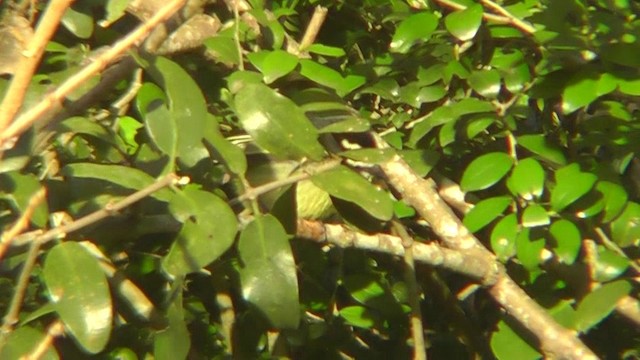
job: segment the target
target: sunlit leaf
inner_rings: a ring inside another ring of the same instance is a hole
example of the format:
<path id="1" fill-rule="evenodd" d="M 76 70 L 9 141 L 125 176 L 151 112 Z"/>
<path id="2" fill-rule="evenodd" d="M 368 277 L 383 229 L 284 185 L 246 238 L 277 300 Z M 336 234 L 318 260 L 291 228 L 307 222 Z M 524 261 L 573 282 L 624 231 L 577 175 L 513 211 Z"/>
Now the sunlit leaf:
<path id="1" fill-rule="evenodd" d="M 538 233 L 534 233 L 530 228 L 525 228 L 516 236 L 516 254 L 518 259 L 523 266 L 529 270 L 533 270 L 537 268 L 541 261 L 541 252 L 545 245 L 545 240 Z"/>
<path id="2" fill-rule="evenodd" d="M 431 12 L 424 11 L 410 16 L 401 22 L 398 26 L 393 36 L 390 46 L 391 51 L 401 53 L 407 53 L 413 45 L 419 42 L 424 42 L 428 41 L 438 25 L 438 18 Z"/>
<path id="3" fill-rule="evenodd" d="M 556 185 L 551 192 L 551 205 L 555 211 L 560 211 L 570 205 L 588 192 L 594 186 L 597 179 L 596 175 L 589 173 L 581 172 L 579 164 L 574 163 L 556 171 L 555 175 L 556 181 Z"/>
<path id="4" fill-rule="evenodd" d="M 496 357 L 501 360 L 513 359 L 515 358 L 525 360 L 534 360 L 538 359 L 542 356 L 520 336 L 504 321 L 500 321 L 497 326 L 497 330 L 492 335 L 490 343 L 493 351 Z"/>
<path id="5" fill-rule="evenodd" d="M 521 222 L 524 227 L 532 227 L 548 225 L 550 222 L 550 218 L 548 213 L 546 209 L 540 205 L 536 204 L 529 204 L 524 210 L 522 214 Z"/>
<path id="6" fill-rule="evenodd" d="M 628 268 L 631 264 L 630 259 L 618 253 L 600 246 L 597 255 L 594 268 L 595 268 L 594 280 L 600 282 L 608 282 L 622 275 Z"/>
<path id="7" fill-rule="evenodd" d="M 474 38 L 480 26 L 482 19 L 483 9 L 481 5 L 476 4 L 466 8 L 466 9 L 454 12 L 448 15 L 445 19 L 445 25 L 448 31 L 454 36 L 460 40 L 467 41 Z"/>
<path id="8" fill-rule="evenodd" d="M 496 219 L 512 202 L 512 198 L 508 196 L 501 196 L 499 197 L 490 198 L 482 200 L 478 203 L 465 215 L 463 223 L 468 228 L 470 232 L 476 232 Z"/>
<path id="9" fill-rule="evenodd" d="M 113 311 L 108 282 L 96 258 L 77 242 L 66 242 L 58 245 L 49 251 L 45 260 L 43 271 L 43 278 L 49 293 L 49 297 L 69 333 L 83 349 L 90 353 L 100 352 L 106 345 L 109 339 L 112 327 Z"/>
<path id="10" fill-rule="evenodd" d="M 277 156 L 284 158 L 295 158 L 308 157 L 318 161 L 323 155 L 324 150 L 317 140 L 318 133 L 301 109 L 292 101 L 264 85 L 250 84 L 241 89 L 237 94 L 235 98 L 236 111 L 244 129 L 250 134 L 259 146 Z"/>
<path id="11" fill-rule="evenodd" d="M 516 254 L 516 237 L 519 232 L 517 214 L 509 214 L 501 219 L 492 230 L 490 240 L 492 250 L 501 261 L 505 262 L 510 258 Z"/>
<path id="12" fill-rule="evenodd" d="M 472 191 L 485 189 L 493 185 L 505 176 L 513 165 L 513 158 L 505 153 L 495 152 L 480 156 L 471 162 L 464 172 L 460 183 L 461 187 L 464 191 Z"/>
<path id="13" fill-rule="evenodd" d="M 44 332 L 28 326 L 22 326 L 11 332 L 5 339 L 5 343 L 0 348 L 0 358 L 5 359 L 23 359 L 27 358 L 35 351 L 37 346 L 44 341 L 46 336 Z M 46 352 L 39 358 L 43 360 L 55 360 L 60 359 L 55 347 L 49 347 Z"/>
<path id="14" fill-rule="evenodd" d="M 507 186 L 514 195 L 518 195 L 527 200 L 531 200 L 535 197 L 541 196 L 544 188 L 545 173 L 539 162 L 532 158 L 528 158 L 518 162 L 512 172 L 507 181 Z"/>
<path id="15" fill-rule="evenodd" d="M 549 231 L 555 240 L 555 246 L 554 251 L 557 257 L 563 262 L 567 264 L 573 264 L 578 256 L 582 242 L 582 238 L 578 227 L 570 221 L 564 219 L 560 219 L 552 224 Z"/>
<path id="16" fill-rule="evenodd" d="M 541 134 L 542 135 L 524 135 L 517 138 L 518 144 L 530 151 L 540 156 L 544 159 L 560 165 L 566 164 L 566 159 L 561 149 L 553 144 L 546 140 L 545 136 Z"/>
<path id="17" fill-rule="evenodd" d="M 619 246 L 624 247 L 635 245 L 637 245 L 640 238 L 640 205 L 635 202 L 628 202 L 622 213 L 614 220 L 610 224 L 612 238 Z"/>
<path id="18" fill-rule="evenodd" d="M 611 283 L 605 284 L 585 296 L 576 309 L 576 319 L 575 330 L 584 333 L 586 332 L 605 318 L 614 310 L 617 302 L 631 291 L 631 285 L 626 281 L 619 280 Z"/>

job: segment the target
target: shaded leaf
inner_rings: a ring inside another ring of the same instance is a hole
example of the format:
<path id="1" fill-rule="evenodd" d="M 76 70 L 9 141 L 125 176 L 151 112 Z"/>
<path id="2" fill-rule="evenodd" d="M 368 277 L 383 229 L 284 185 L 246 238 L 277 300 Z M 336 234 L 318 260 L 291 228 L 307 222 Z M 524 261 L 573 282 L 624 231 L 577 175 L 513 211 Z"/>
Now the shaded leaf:
<path id="1" fill-rule="evenodd" d="M 518 259 L 523 266 L 529 270 L 533 270 L 537 268 L 541 261 L 541 252 L 545 245 L 545 240 L 538 235 L 533 233 L 529 228 L 525 228 L 516 236 L 516 254 Z"/>
<path id="2" fill-rule="evenodd" d="M 317 83 L 328 87 L 335 90 L 338 95 L 342 97 L 348 94 L 365 83 L 366 79 L 364 76 L 356 75 L 351 75 L 343 76 L 337 71 L 329 67 L 307 59 L 303 59 L 299 61 L 301 66 L 300 74 L 305 77 Z"/>
<path id="3" fill-rule="evenodd" d="M 499 360 L 515 359 L 515 358 L 523 360 L 533 360 L 541 358 L 541 355 L 524 340 L 504 321 L 500 321 L 497 326 L 497 330 L 492 335 L 490 343 L 492 351 Z"/>
<path id="4" fill-rule="evenodd" d="M 595 270 L 594 281 L 603 282 L 611 281 L 621 275 L 627 270 L 631 263 L 630 259 L 604 247 L 600 246 L 595 263 Z"/>
<path id="5" fill-rule="evenodd" d="M 238 250 L 244 266 L 240 271 L 242 287 L 242 292 L 244 299 L 255 306 L 271 323 L 274 327 L 282 329 L 296 329 L 300 321 L 300 308 L 298 298 L 298 288 L 296 267 L 286 233 L 284 229 L 277 219 L 270 215 L 257 216 L 257 217 L 245 227 L 240 236 Z"/>
<path id="6" fill-rule="evenodd" d="M 628 202 L 622 213 L 613 221 L 610 224 L 612 240 L 622 247 L 637 245 L 640 238 L 640 205 L 635 202 Z"/>
<path id="7" fill-rule="evenodd" d="M 501 219 L 492 230 L 490 238 L 491 248 L 501 262 L 505 262 L 516 254 L 516 238 L 519 232 L 517 214 L 509 214 Z"/>
<path id="8" fill-rule="evenodd" d="M 170 275 L 175 277 L 196 271 L 212 262 L 224 253 L 233 243 L 237 229 L 236 216 L 224 200 L 209 192 L 203 191 L 189 185 L 183 191 L 176 193 L 169 205 L 171 213 L 178 221 L 183 222 L 183 226 L 167 255 L 162 262 L 163 269 Z"/>
<path id="9" fill-rule="evenodd" d="M 167 310 L 168 327 L 156 333 L 154 340 L 154 355 L 155 359 L 163 360 L 186 359 L 191 345 L 191 337 L 185 322 L 181 295 L 171 303 Z"/>
<path id="10" fill-rule="evenodd" d="M 372 184 L 357 173 L 343 166 L 340 166 L 331 170 L 315 175 L 311 179 L 315 185 L 329 193 L 330 195 L 346 201 L 353 202 L 373 216 L 381 220 L 389 220 L 393 215 L 393 202 L 386 192 L 379 189 Z"/>
<path id="11" fill-rule="evenodd" d="M 112 326 L 113 312 L 110 292 L 106 277 L 97 260 L 80 244 L 73 242 L 66 242 L 57 245 L 49 251 L 45 260 L 43 271 L 43 276 L 51 301 L 69 333 L 85 351 L 94 354 L 100 352 L 106 345 L 109 339 Z"/>
<path id="12" fill-rule="evenodd" d="M 9 360 L 10 359 L 27 359 L 35 350 L 37 346 L 45 340 L 46 335 L 41 331 L 28 326 L 21 326 L 9 334 L 7 338 L 4 339 L 5 343 L 0 348 L 0 358 Z M 43 355 L 38 359 L 47 360 L 55 360 L 60 359 L 55 347 L 49 347 Z"/>
<path id="13" fill-rule="evenodd" d="M 518 144 L 530 151 L 538 155 L 547 160 L 557 164 L 564 165 L 566 164 L 566 159 L 561 149 L 547 141 L 544 134 L 538 135 L 524 135 L 517 138 Z"/>

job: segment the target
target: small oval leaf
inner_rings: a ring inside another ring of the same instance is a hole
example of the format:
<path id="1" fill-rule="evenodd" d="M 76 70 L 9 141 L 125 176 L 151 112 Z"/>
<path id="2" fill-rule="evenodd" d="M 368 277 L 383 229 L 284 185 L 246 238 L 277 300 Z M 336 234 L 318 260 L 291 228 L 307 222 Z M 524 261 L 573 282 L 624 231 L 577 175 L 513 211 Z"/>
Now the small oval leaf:
<path id="1" fill-rule="evenodd" d="M 480 156 L 471 162 L 464 172 L 462 178 L 460 185 L 464 192 L 485 189 L 493 185 L 503 178 L 513 165 L 513 159 L 508 154 L 500 152 L 495 152 Z"/>
<path id="2" fill-rule="evenodd" d="M 465 216 L 463 222 L 470 232 L 475 232 L 481 229 L 496 219 L 512 202 L 512 198 L 508 196 L 502 196 L 482 200 L 473 207 Z"/>
<path id="3" fill-rule="evenodd" d="M 613 311 L 617 303 L 623 296 L 628 295 L 632 287 L 627 281 L 620 280 L 603 285 L 585 296 L 576 309 L 576 319 L 575 330 L 582 332 L 586 332 L 605 318 Z"/>

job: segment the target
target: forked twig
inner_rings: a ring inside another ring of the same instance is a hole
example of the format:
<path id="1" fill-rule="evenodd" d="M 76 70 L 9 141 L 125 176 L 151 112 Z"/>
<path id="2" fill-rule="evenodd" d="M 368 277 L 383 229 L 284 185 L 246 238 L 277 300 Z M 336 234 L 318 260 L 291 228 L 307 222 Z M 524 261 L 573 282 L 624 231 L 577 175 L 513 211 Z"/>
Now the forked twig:
<path id="1" fill-rule="evenodd" d="M 485 20 L 492 21 L 503 24 L 510 24 L 526 34 L 532 34 L 536 31 L 534 27 L 526 23 L 509 13 L 508 11 L 492 1 L 488 0 L 480 0 L 483 5 L 501 14 L 499 15 L 483 12 L 483 17 Z M 463 10 L 467 8 L 466 6 L 460 4 L 450 0 L 435 0 L 437 3 L 455 10 Z"/>

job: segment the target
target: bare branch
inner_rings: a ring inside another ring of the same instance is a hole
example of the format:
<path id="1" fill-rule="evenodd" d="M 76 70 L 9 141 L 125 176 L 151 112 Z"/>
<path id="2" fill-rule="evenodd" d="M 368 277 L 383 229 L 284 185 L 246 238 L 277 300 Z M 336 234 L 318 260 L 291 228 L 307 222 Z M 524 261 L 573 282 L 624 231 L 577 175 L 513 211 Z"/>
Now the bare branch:
<path id="1" fill-rule="evenodd" d="M 502 14 L 498 15 L 489 13 L 483 13 L 483 18 L 486 20 L 498 23 L 511 25 L 523 32 L 527 34 L 533 34 L 536 30 L 530 25 L 517 18 L 501 7 L 497 4 L 489 0 L 481 0 L 481 2 L 484 6 Z M 443 6 L 457 10 L 465 10 L 467 7 L 453 1 L 447 0 L 434 0 L 438 3 Z"/>
<path id="2" fill-rule="evenodd" d="M 73 0 L 51 0 L 48 5 L 26 50 L 19 64 L 0 107 L 0 135 L 7 128 L 21 107 L 30 82 L 43 54 L 46 45 L 55 32 L 63 15 L 68 7 L 75 1 Z"/>
<path id="3" fill-rule="evenodd" d="M 19 117 L 4 131 L 0 135 L 0 148 L 3 148 L 5 143 L 10 139 L 21 134 L 27 129 L 39 118 L 52 108 L 58 104 L 70 93 L 92 76 L 99 73 L 109 64 L 113 62 L 126 51 L 141 41 L 153 28 L 173 15 L 177 10 L 183 6 L 186 0 L 174 0 L 160 10 L 148 21 L 142 24 L 128 35 L 102 54 L 91 63 L 76 74 L 68 79 L 36 105 L 24 113 Z"/>
<path id="4" fill-rule="evenodd" d="M 307 27 L 299 46 L 299 51 L 304 51 L 308 47 L 314 43 L 325 20 L 327 15 L 328 9 L 321 6 L 317 6 Z"/>

